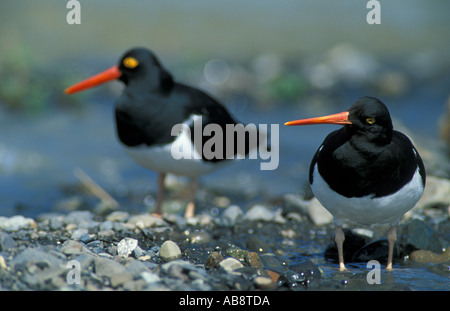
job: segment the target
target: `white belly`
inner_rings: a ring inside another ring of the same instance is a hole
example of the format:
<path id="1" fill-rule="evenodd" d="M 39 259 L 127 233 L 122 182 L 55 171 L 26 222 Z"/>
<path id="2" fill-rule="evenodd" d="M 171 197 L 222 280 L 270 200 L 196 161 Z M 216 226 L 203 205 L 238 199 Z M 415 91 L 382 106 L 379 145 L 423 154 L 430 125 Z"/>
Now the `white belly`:
<path id="1" fill-rule="evenodd" d="M 225 165 L 231 161 L 227 160 L 214 163 L 202 160 L 200 155 L 198 154 L 193 145 L 190 138 L 185 132 L 181 132 L 181 133 L 174 142 L 175 146 L 169 145 L 149 147 L 145 145 L 143 145 L 131 148 L 125 145 L 122 145 L 127 153 L 132 158 L 140 165 L 151 170 L 162 173 L 171 173 L 175 175 L 190 177 L 197 177 L 211 172 Z M 174 149 L 182 151 L 183 158 L 179 158 L 180 153 L 178 153 L 178 157 L 174 157 L 172 153 Z"/>
<path id="2" fill-rule="evenodd" d="M 350 222 L 363 225 L 368 225 L 380 223 L 388 223 L 396 225 L 405 212 L 413 208 L 422 195 L 424 189 L 418 168 L 411 181 L 399 191 L 391 195 L 377 198 L 373 198 L 373 196 L 358 197 L 348 198 L 339 194 L 332 190 L 318 172 L 317 165 L 315 165 L 313 174 L 313 183 L 311 186 L 312 191 L 318 200 L 334 217 L 335 224 L 340 226 L 346 222 Z"/>

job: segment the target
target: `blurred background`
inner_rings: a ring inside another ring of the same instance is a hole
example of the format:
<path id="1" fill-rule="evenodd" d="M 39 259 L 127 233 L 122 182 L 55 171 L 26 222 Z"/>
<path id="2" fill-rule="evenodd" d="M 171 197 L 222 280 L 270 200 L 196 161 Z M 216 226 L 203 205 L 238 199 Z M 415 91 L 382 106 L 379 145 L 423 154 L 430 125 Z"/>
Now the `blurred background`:
<path id="1" fill-rule="evenodd" d="M 152 206 L 156 185 L 156 174 L 137 165 L 124 153 L 116 139 L 113 118 L 113 104 L 124 86 L 115 82 L 69 97 L 63 92 L 66 87 L 116 64 L 121 55 L 131 47 L 142 46 L 152 49 L 178 81 L 203 89 L 222 101 L 242 123 L 279 124 L 281 136 L 275 137 L 280 149 L 279 168 L 273 171 L 259 171 L 260 160 L 241 161 L 200 179 L 200 186 L 220 195 L 239 198 L 244 205 L 253 200 L 272 199 L 287 193 L 298 193 L 308 197 L 307 176 L 310 160 L 327 133 L 337 128 L 331 125 L 291 128 L 281 125 L 288 120 L 339 112 L 351 106 L 359 97 L 367 95 L 378 97 L 389 107 L 397 127 L 412 137 L 425 160 L 429 173 L 448 178 L 450 174 L 448 152 L 448 103 L 450 92 L 450 2 L 446 0 L 425 1 L 413 0 L 381 1 L 381 25 L 368 25 L 366 1 L 284 0 L 235 1 L 179 0 L 126 1 L 110 0 L 81 1 L 81 25 L 67 25 L 67 1 L 0 1 L 0 216 L 20 214 L 29 216 L 96 203 L 96 198 L 80 195 L 80 181 L 73 173 L 78 167 L 128 209 L 143 210 Z"/>

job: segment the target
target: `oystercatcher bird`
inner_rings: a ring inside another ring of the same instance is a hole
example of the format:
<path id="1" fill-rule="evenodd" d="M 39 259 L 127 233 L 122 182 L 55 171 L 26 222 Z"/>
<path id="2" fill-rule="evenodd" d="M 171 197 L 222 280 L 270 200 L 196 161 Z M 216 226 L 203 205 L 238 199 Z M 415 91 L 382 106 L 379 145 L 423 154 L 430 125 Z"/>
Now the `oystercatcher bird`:
<path id="1" fill-rule="evenodd" d="M 418 152 L 408 137 L 400 132 L 394 130 L 389 111 L 381 101 L 373 97 L 362 97 L 357 100 L 352 107 L 341 113 L 326 116 L 287 122 L 285 125 L 338 124 L 345 126 L 330 133 L 319 147 L 312 160 L 309 173 L 309 182 L 313 193 L 321 204 L 333 215 L 336 226 L 335 241 L 337 245 L 340 270 L 345 270 L 343 251 L 344 234 L 341 226 L 346 223 L 354 223 L 362 225 L 369 225 L 387 222 L 390 226 L 387 236 L 389 248 L 388 254 L 387 269 L 392 270 L 393 247 L 396 240 L 396 226 L 404 213 L 413 208 L 422 195 L 425 186 L 426 176 L 424 165 Z"/>
<path id="2" fill-rule="evenodd" d="M 185 212 L 185 217 L 193 217 L 195 208 L 195 194 L 197 190 L 197 177 L 210 172 L 230 162 L 230 157 L 211 156 L 205 155 L 202 151 L 207 139 L 214 136 L 212 131 L 206 135 L 204 130 L 207 125 L 214 124 L 220 126 L 223 130 L 228 125 L 234 125 L 238 124 L 223 105 L 206 93 L 198 89 L 175 82 L 172 76 L 161 64 L 159 60 L 152 51 L 144 48 L 133 48 L 125 53 L 121 58 L 118 65 L 65 89 L 66 94 L 71 94 L 117 79 L 123 82 L 126 87 L 115 103 L 115 119 L 117 136 L 126 152 L 139 164 L 158 173 L 158 193 L 155 214 L 161 216 L 164 191 L 164 182 L 167 172 L 191 178 L 190 187 L 191 192 L 190 199 Z M 235 131 L 234 137 L 228 137 L 225 129 L 222 133 L 223 154 L 227 154 L 225 149 L 233 147 L 234 156 L 239 149 L 235 148 L 237 143 Z M 173 156 L 174 144 L 176 149 L 185 155 L 178 159 Z M 254 149 L 246 138 L 245 154 Z M 201 132 L 196 134 L 195 122 L 201 121 Z M 175 125 L 184 125 L 176 130 L 176 135 L 172 136 Z M 194 139 L 196 135 L 202 135 L 199 143 Z M 230 146 L 229 141 L 233 141 L 235 146 Z M 249 132 L 245 132 L 245 138 L 249 137 Z"/>

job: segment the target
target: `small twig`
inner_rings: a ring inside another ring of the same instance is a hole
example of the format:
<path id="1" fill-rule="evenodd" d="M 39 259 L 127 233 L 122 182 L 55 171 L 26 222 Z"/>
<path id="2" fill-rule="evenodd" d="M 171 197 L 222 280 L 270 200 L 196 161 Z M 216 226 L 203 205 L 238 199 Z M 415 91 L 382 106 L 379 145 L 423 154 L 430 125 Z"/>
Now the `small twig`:
<path id="1" fill-rule="evenodd" d="M 92 192 L 92 194 L 99 198 L 102 202 L 106 202 L 107 203 L 113 208 L 117 208 L 120 204 L 104 190 L 87 175 L 83 170 L 79 168 L 75 168 L 74 170 L 74 174 L 82 183 L 85 186 Z"/>

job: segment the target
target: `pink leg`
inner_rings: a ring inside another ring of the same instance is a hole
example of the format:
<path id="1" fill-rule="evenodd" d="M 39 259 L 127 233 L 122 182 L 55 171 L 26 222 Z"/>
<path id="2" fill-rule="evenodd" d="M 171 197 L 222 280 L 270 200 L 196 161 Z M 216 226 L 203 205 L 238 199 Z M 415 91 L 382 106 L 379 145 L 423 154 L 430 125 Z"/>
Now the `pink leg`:
<path id="1" fill-rule="evenodd" d="M 388 270 L 392 270 L 392 266 L 393 256 L 394 245 L 397 239 L 396 231 L 396 227 L 392 226 L 389 230 L 387 236 L 389 248 L 388 253 L 388 260 L 386 268 Z"/>
<path id="2" fill-rule="evenodd" d="M 345 271 L 346 269 L 344 262 L 343 249 L 343 243 L 345 239 L 345 236 L 343 231 L 341 227 L 339 226 L 337 226 L 335 232 L 335 241 L 337 246 L 338 252 L 339 266 L 339 270 L 341 271 Z"/>
<path id="3" fill-rule="evenodd" d="M 192 178 L 190 184 L 190 199 L 188 204 L 186 208 L 185 214 L 185 218 L 189 218 L 194 216 L 195 210 L 195 198 L 198 186 L 197 180 L 196 178 Z"/>

